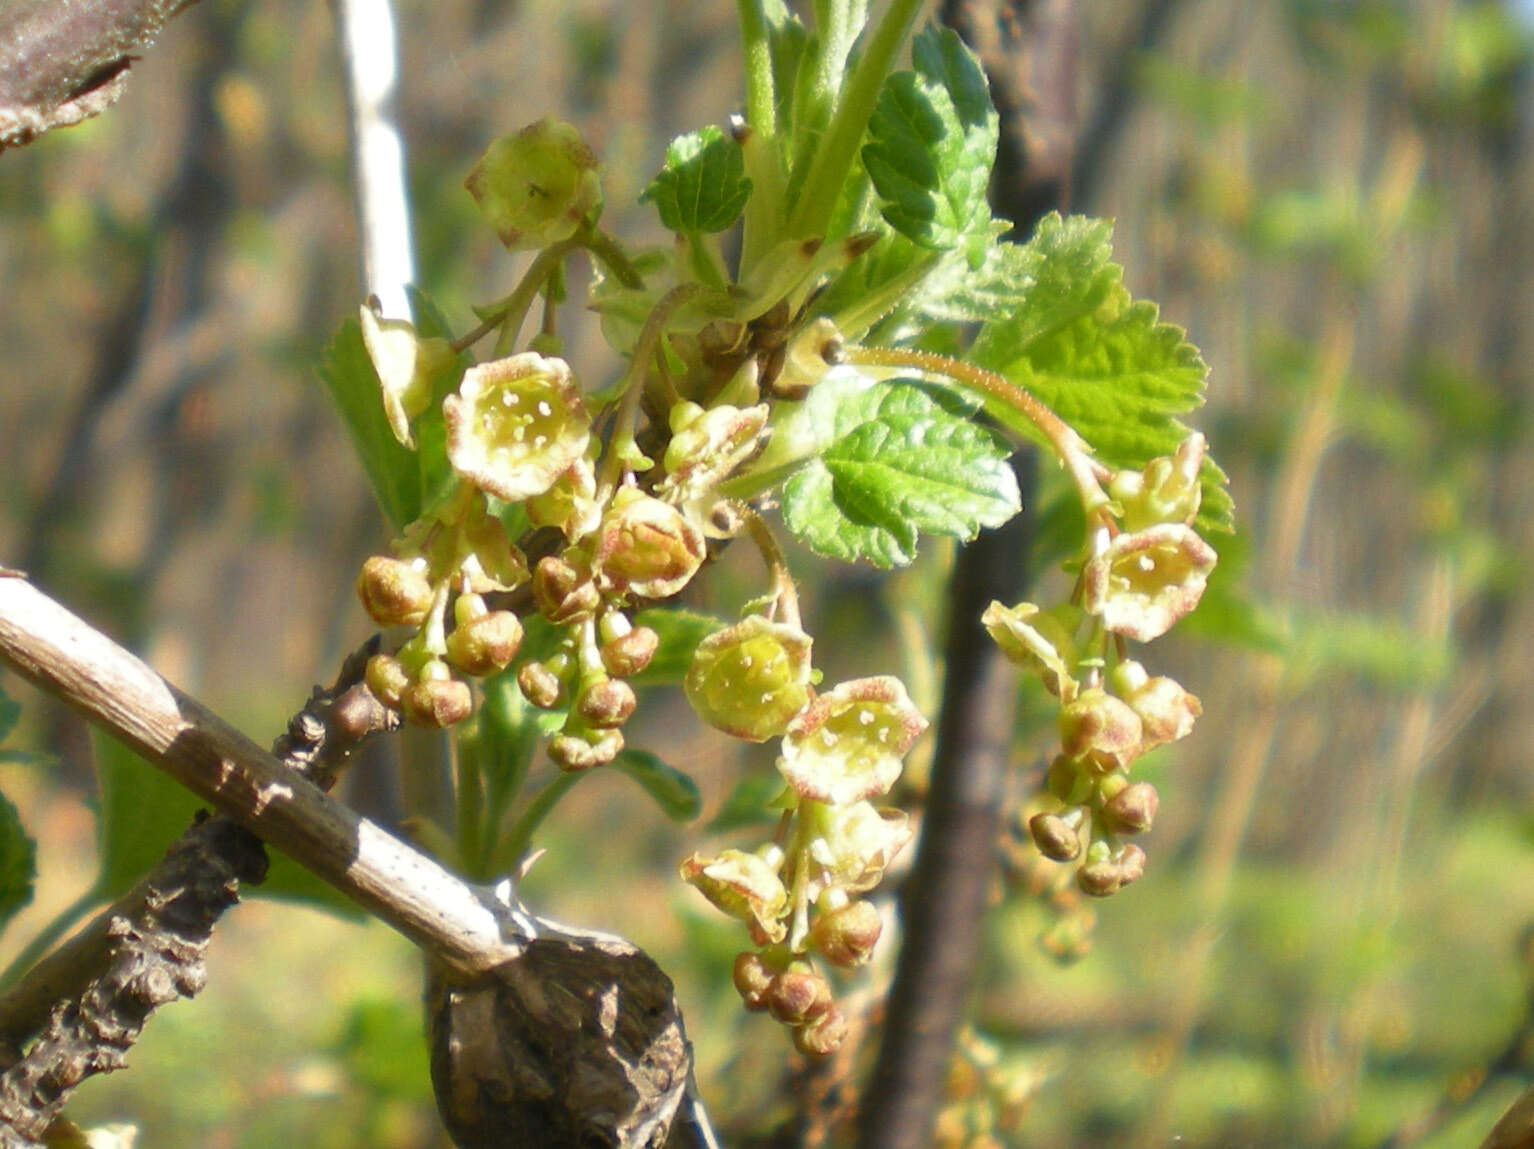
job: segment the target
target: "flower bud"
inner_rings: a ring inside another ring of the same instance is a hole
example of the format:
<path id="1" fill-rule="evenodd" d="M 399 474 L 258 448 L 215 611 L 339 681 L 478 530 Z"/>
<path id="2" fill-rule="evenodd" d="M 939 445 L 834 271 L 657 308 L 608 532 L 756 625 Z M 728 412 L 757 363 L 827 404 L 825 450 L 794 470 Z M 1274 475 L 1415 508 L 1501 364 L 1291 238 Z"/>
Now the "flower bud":
<path id="1" fill-rule="evenodd" d="M 444 399 L 443 410 L 448 430 L 448 456 L 454 470 L 469 482 L 504 501 L 517 503 L 548 491 L 560 476 L 585 455 L 590 437 L 590 419 L 569 365 L 563 360 L 525 352 L 468 369 L 456 393 Z"/>
<path id="2" fill-rule="evenodd" d="M 541 709 L 553 709 L 559 705 L 563 696 L 564 686 L 562 678 L 542 662 L 533 661 L 526 663 L 517 670 L 517 681 L 523 695 L 532 705 Z"/>
<path id="3" fill-rule="evenodd" d="M 701 531 L 672 505 L 631 487 L 618 492 L 604 517 L 593 562 L 603 589 L 614 594 L 628 592 L 643 598 L 666 598 L 677 593 L 689 582 L 707 556 L 707 546 Z"/>
<path id="4" fill-rule="evenodd" d="M 1103 806 L 1103 812 L 1113 830 L 1119 833 L 1134 834 L 1150 830 L 1159 807 L 1159 796 L 1154 786 L 1147 782 L 1136 782 L 1125 787 Z"/>
<path id="5" fill-rule="evenodd" d="M 528 250 L 546 247 L 571 237 L 584 221 L 594 220 L 601 211 L 602 197 L 596 156 L 573 125 L 546 118 L 492 144 L 474 166 L 464 184 L 505 246 L 511 250 Z"/>
<path id="6" fill-rule="evenodd" d="M 1200 700 L 1171 678 L 1160 676 L 1149 679 L 1135 691 L 1124 696 L 1127 703 L 1141 719 L 1143 732 L 1143 746 L 1146 750 L 1182 739 L 1190 733 L 1197 717 L 1203 712 Z"/>
<path id="7" fill-rule="evenodd" d="M 517 616 L 509 611 L 499 610 L 462 621 L 447 639 L 447 658 L 462 673 L 472 677 L 485 677 L 505 669 L 515 658 L 523 638 L 523 627 Z"/>
<path id="8" fill-rule="evenodd" d="M 1076 872 L 1077 884 L 1082 891 L 1092 897 L 1109 897 L 1118 890 L 1123 883 L 1123 878 L 1118 867 L 1111 860 L 1103 860 L 1083 866 Z"/>
<path id="9" fill-rule="evenodd" d="M 737 955 L 732 968 L 732 981 L 746 1008 L 754 1012 L 765 1011 L 768 1007 L 766 995 L 777 973 L 758 953 L 747 951 Z"/>
<path id="10" fill-rule="evenodd" d="M 817 697 L 791 721 L 784 738 L 778 768 L 793 789 L 803 797 L 840 806 L 886 793 L 901 773 L 904 755 L 927 726 L 898 679 L 886 675 L 846 682 Z"/>
<path id="11" fill-rule="evenodd" d="M 882 932 L 882 920 L 875 906 L 870 902 L 858 900 L 832 911 L 820 913 L 812 924 L 809 935 L 811 945 L 834 965 L 844 968 L 851 968 L 867 963 Z"/>
<path id="12" fill-rule="evenodd" d="M 1103 552 L 1087 562 L 1082 575 L 1082 604 L 1089 613 L 1099 616 L 1107 630 L 1144 643 L 1159 637 L 1196 608 L 1217 560 L 1216 552 L 1189 527 L 1179 523 L 1165 523 L 1115 537 Z"/>
<path id="13" fill-rule="evenodd" d="M 629 677 L 641 672 L 649 665 L 659 645 L 659 636 L 652 628 L 640 626 L 608 641 L 600 649 L 600 658 L 607 672 L 617 678 Z"/>
<path id="14" fill-rule="evenodd" d="M 811 638 L 798 628 L 753 614 L 738 624 L 713 633 L 699 644 L 683 684 L 690 705 L 702 720 L 733 736 L 758 743 L 783 734 L 792 718 L 809 703 Z"/>
<path id="15" fill-rule="evenodd" d="M 1126 767 L 1141 750 L 1142 727 L 1139 717 L 1126 703 L 1098 687 L 1081 691 L 1076 700 L 1062 707 L 1058 719 L 1063 753 L 1072 758 L 1081 759 L 1090 755 L 1095 764 L 1113 769 Z"/>
<path id="16" fill-rule="evenodd" d="M 359 596 L 369 616 L 381 626 L 418 626 L 425 621 L 433 603 L 434 593 L 423 564 L 382 556 L 373 556 L 365 561 L 357 583 Z"/>
<path id="17" fill-rule="evenodd" d="M 450 673 L 444 663 L 438 661 L 427 664 L 418 680 L 407 687 L 401 694 L 401 711 L 407 720 L 424 727 L 442 729 L 453 725 L 467 718 L 472 712 L 472 694 L 467 683 L 450 677 Z"/>
<path id="18" fill-rule="evenodd" d="M 1066 805 L 1079 805 L 1088 799 L 1093 787 L 1092 778 L 1082 762 L 1061 753 L 1053 760 L 1047 772 L 1045 781 L 1047 791 Z"/>
<path id="19" fill-rule="evenodd" d="M 620 730 L 610 729 L 591 732 L 592 738 L 574 734 L 560 734 L 551 740 L 548 747 L 549 757 L 566 773 L 578 773 L 611 763 L 623 748 L 624 740 Z"/>
<path id="20" fill-rule="evenodd" d="M 411 677 L 402 663 L 391 655 L 379 654 L 369 659 L 365 673 L 366 685 L 378 700 L 391 709 L 399 710 L 403 691 L 411 684 Z"/>
<path id="21" fill-rule="evenodd" d="M 791 967 L 772 980 L 765 995 L 767 1006 L 773 1017 L 780 1022 L 792 1025 L 803 1025 L 824 1013 L 833 1006 L 831 990 L 825 978 L 803 967 Z"/>
<path id="22" fill-rule="evenodd" d="M 765 404 L 744 408 L 721 405 L 705 411 L 691 403 L 674 408 L 671 421 L 673 436 L 664 455 L 664 466 L 667 474 L 660 491 L 704 491 L 727 476 L 755 451 L 770 410 Z"/>
<path id="23" fill-rule="evenodd" d="M 849 1027 L 845 1015 L 833 1004 L 809 1024 L 793 1029 L 792 1036 L 796 1048 L 804 1055 L 817 1058 L 827 1056 L 837 1051 L 845 1041 L 849 1031 Z"/>
<path id="24" fill-rule="evenodd" d="M 593 684 L 581 696 L 576 705 L 576 713 L 592 726 L 603 729 L 619 727 L 624 724 L 633 713 L 638 702 L 633 689 L 627 683 L 616 679 L 604 679 Z"/>
<path id="25" fill-rule="evenodd" d="M 1030 835 L 1042 854 L 1053 861 L 1062 862 L 1072 861 L 1080 855 L 1082 848 L 1080 837 L 1075 828 L 1056 813 L 1040 813 L 1031 818 L 1028 823 Z"/>
<path id="26" fill-rule="evenodd" d="M 532 580 L 534 599 L 545 619 L 556 625 L 564 625 L 581 620 L 594 612 L 601 605 L 601 596 L 588 573 L 561 556 L 544 556 L 535 568 Z"/>
<path id="27" fill-rule="evenodd" d="M 1113 861 L 1117 871 L 1121 888 L 1138 880 L 1145 873 L 1146 855 L 1142 848 L 1131 843 L 1123 846 L 1118 852 Z"/>

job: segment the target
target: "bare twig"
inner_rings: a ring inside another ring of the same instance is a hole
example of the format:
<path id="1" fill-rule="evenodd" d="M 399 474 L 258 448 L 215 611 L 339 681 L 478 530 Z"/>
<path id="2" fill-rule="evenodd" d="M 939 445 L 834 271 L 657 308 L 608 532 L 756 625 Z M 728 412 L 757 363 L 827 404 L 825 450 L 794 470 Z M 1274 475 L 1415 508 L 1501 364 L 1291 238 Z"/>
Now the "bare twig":
<path id="1" fill-rule="evenodd" d="M 50 129 L 74 125 L 105 110 L 121 96 L 132 63 L 152 45 L 165 23 L 194 0 L 71 0 L 67 2 L 10 1 L 0 8 L 0 149 L 27 144 Z"/>
<path id="2" fill-rule="evenodd" d="M 473 970 L 489 968 L 510 955 L 495 918 L 471 888 L 426 857 L 328 797 L 120 647 L 20 578 L 0 579 L 0 656 L 39 686 L 66 701 L 186 786 L 412 939 L 437 952 L 448 962 Z"/>
<path id="3" fill-rule="evenodd" d="M 424 856 L 327 797 L 316 785 L 259 748 L 15 573 L 0 577 L 0 657 L 39 686 L 67 702 L 214 805 L 245 829 L 267 840 L 428 950 L 440 985 L 433 1019 L 434 1079 L 445 1116 L 492 1131 L 517 1129 L 530 1149 L 586 1143 L 649 1149 L 665 1144 L 688 1084 L 692 1058 L 669 980 L 644 953 L 618 937 L 581 931 L 535 917 L 522 908 L 509 881 L 492 892 L 467 885 Z M 197 980 L 160 975 L 131 923 L 117 933 L 134 955 L 91 984 L 128 1014 L 116 1018 L 96 996 L 58 1004 L 47 1021 L 73 1031 L 87 1051 L 63 1075 L 116 1067 L 125 1034 L 159 1004 L 198 988 Z M 70 1084 L 46 1060 L 15 1079 L 16 1109 L 36 1123 Z M 259 867 L 249 859 L 214 877 L 206 901 L 214 918 Z M 134 919 L 163 925 L 174 950 L 184 907 L 160 900 Z M 708 1146 L 706 1121 L 692 1101 L 671 1145 Z M 7 1119 L 0 1129 L 0 1145 L 30 1145 L 42 1130 Z M 313 732 L 301 715 L 285 749 L 303 760 Z M 172 954 L 172 969 L 196 969 L 197 953 Z M 309 765 L 323 778 L 325 754 L 316 750 Z"/>

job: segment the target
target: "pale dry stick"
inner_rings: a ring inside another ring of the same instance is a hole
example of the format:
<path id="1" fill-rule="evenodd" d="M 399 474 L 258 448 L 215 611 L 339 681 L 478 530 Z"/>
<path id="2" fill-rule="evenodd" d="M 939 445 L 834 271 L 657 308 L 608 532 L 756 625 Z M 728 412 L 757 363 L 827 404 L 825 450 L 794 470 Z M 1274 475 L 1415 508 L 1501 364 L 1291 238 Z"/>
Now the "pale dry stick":
<path id="1" fill-rule="evenodd" d="M 649 957 L 619 937 L 574 929 L 533 916 L 521 906 L 509 881 L 490 891 L 472 887 L 327 795 L 12 571 L 0 571 L 0 658 L 41 688 L 70 704 L 244 827 L 284 852 L 427 950 L 437 977 L 432 1070 L 440 1105 L 466 1147 L 508 1143 L 539 1149 L 585 1143 L 651 1149 L 663 1144 L 680 1109 L 674 1145 L 707 1146 L 713 1141 L 695 1097 L 684 1104 L 692 1058 L 669 981 Z M 31 1145 L 40 1131 L 0 1130 L 0 1145 Z M 159 1004 L 191 987 L 150 987 L 146 998 Z"/>
<path id="2" fill-rule="evenodd" d="M 204 799 L 281 850 L 408 937 L 467 971 L 488 970 L 517 952 L 502 936 L 498 918 L 471 887 L 408 845 L 333 800 L 190 697 L 177 690 L 137 658 L 48 597 L 22 577 L 0 578 L 0 657 L 41 688 L 68 703 Z"/>

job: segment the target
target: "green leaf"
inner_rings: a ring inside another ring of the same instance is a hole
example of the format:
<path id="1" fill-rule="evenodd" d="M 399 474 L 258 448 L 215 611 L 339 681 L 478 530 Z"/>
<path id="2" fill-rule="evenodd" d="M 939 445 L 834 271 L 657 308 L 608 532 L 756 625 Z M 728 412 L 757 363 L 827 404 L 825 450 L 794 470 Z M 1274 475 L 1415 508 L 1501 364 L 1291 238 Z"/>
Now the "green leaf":
<path id="1" fill-rule="evenodd" d="M 924 385 L 911 380 L 891 380 L 853 395 L 834 412 L 829 445 L 787 481 L 782 510 L 789 529 L 816 554 L 846 562 L 862 559 L 884 568 L 911 562 L 920 531 L 968 539 L 983 527 L 1000 525 L 1018 511 L 1021 497 L 1008 461 L 1009 449 L 995 434 L 968 420 L 969 413 Z"/>
<path id="2" fill-rule="evenodd" d="M 668 765 L 654 755 L 644 751 L 628 749 L 621 752 L 614 760 L 611 767 L 636 781 L 671 820 L 677 822 L 687 822 L 696 818 L 701 810 L 701 798 L 696 784 L 691 777 Z"/>
<path id="3" fill-rule="evenodd" d="M 1111 261 L 1109 223 L 1051 215 L 1042 220 L 1034 237 L 998 263 L 989 290 L 1012 303 L 983 326 L 967 359 L 1018 384 L 1049 406 L 1090 444 L 1104 463 L 1115 468 L 1140 469 L 1154 457 L 1170 455 L 1190 431 L 1177 417 L 1202 405 L 1207 367 L 1180 327 L 1161 322 L 1155 304 L 1133 301 L 1122 282 L 1122 269 Z M 1197 524 L 1204 531 L 1230 532 L 1233 528 L 1233 506 L 1222 470 L 1207 459 L 1202 473 L 1203 503 Z M 1013 429 L 1031 433 L 1031 429 L 1003 405 L 987 403 L 987 411 Z"/>
<path id="4" fill-rule="evenodd" d="M 0 931 L 11 918 L 31 901 L 34 890 L 36 844 L 25 831 L 16 808 L 4 795 L 0 793 Z"/>
<path id="5" fill-rule="evenodd" d="M 638 612 L 633 619 L 635 626 L 645 626 L 655 630 L 660 640 L 656 653 L 644 670 L 627 680 L 636 687 L 674 686 L 681 683 L 691 663 L 695 650 L 704 638 L 726 625 L 725 621 L 717 617 L 687 610 L 656 607 Z"/>
<path id="6" fill-rule="evenodd" d="M 979 61 L 952 30 L 929 27 L 912 41 L 913 72 L 896 73 L 887 79 L 868 127 L 869 140 L 862 152 L 863 163 L 881 199 L 884 217 L 897 230 L 921 246 L 937 250 L 963 249 L 971 267 L 979 267 L 991 240 L 991 217 L 987 191 L 998 140 L 998 122 Z"/>
<path id="7" fill-rule="evenodd" d="M 715 125 L 703 130 L 678 137 L 668 147 L 665 165 L 641 196 L 641 201 L 654 202 L 664 225 L 672 231 L 684 233 L 715 233 L 729 228 L 739 217 L 751 193 L 752 183 L 744 174 L 744 162 L 739 145 Z"/>
<path id="8" fill-rule="evenodd" d="M 396 440 L 386 418 L 381 397 L 381 386 L 362 339 L 360 327 L 355 319 L 345 320 L 324 353 L 319 374 L 349 434 L 381 508 L 392 527 L 397 531 L 420 515 L 421 501 L 419 466 L 413 454 Z"/>
<path id="9" fill-rule="evenodd" d="M 97 893 L 107 901 L 123 895 L 158 861 L 208 804 L 122 744 L 96 731 L 92 736 L 99 788 Z M 360 908 L 298 864 L 269 847 L 271 864 L 266 881 L 251 890 L 265 896 L 303 902 L 354 920 L 364 916 Z"/>
<path id="10" fill-rule="evenodd" d="M 769 773 L 755 772 L 742 777 L 727 796 L 718 813 L 705 827 L 710 834 L 723 834 L 737 829 L 775 824 L 781 819 L 782 809 L 773 804 L 783 795 L 786 788 L 783 778 L 775 772 Z"/>

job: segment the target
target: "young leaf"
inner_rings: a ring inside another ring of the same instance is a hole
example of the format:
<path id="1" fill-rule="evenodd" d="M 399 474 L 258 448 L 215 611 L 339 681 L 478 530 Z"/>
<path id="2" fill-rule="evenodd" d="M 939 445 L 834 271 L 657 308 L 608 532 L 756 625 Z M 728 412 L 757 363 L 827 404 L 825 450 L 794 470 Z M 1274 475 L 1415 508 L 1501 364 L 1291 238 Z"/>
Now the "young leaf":
<path id="1" fill-rule="evenodd" d="M 641 195 L 641 201 L 654 202 L 664 225 L 670 230 L 681 233 L 716 233 L 729 228 L 739 217 L 751 193 L 752 183 L 744 174 L 744 162 L 739 145 L 715 125 L 701 131 L 678 137 L 668 148 L 665 166 Z"/>
<path id="2" fill-rule="evenodd" d="M 396 440 L 387 419 L 381 397 L 380 384 L 362 338 L 360 327 L 355 319 L 345 320 L 324 353 L 319 374 L 345 425 L 384 514 L 396 532 L 420 514 L 421 498 L 419 466 L 413 454 Z"/>
<path id="3" fill-rule="evenodd" d="M 36 871 L 35 860 L 36 846 L 23 827 L 16 807 L 0 793 L 0 930 L 4 929 L 6 923 L 32 900 Z"/>
<path id="4" fill-rule="evenodd" d="M 929 27 L 912 42 L 912 58 L 916 71 L 896 73 L 887 79 L 868 127 L 869 141 L 862 151 L 863 164 L 883 202 L 883 215 L 894 228 L 921 246 L 938 250 L 962 249 L 971 267 L 979 267 L 992 238 L 987 190 L 998 141 L 998 121 L 979 62 L 952 30 Z"/>
<path id="5" fill-rule="evenodd" d="M 1177 417 L 1202 405 L 1207 367 L 1181 328 L 1161 322 L 1155 304 L 1133 302 L 1122 282 L 1122 268 L 1111 262 L 1110 225 L 1103 221 L 1064 219 L 1052 213 L 1041 222 L 1034 238 L 998 263 L 988 289 L 1003 299 L 1011 292 L 1012 305 L 984 325 L 968 355 L 969 361 L 1002 375 L 1033 393 L 1083 436 L 1104 463 L 1117 468 L 1141 468 L 1154 457 L 1170 455 L 1189 432 Z M 1232 531 L 1233 508 L 1223 471 L 1206 459 L 1203 472 L 1203 503 L 1197 524 L 1201 530 Z M 988 411 L 1012 425 L 1005 412 L 988 405 Z"/>
<path id="6" fill-rule="evenodd" d="M 982 527 L 999 525 L 1018 511 L 1021 496 L 1008 461 L 1009 449 L 994 434 L 972 422 L 924 386 L 911 380 L 892 380 L 853 396 L 836 413 L 830 445 L 790 478 L 784 489 L 783 514 L 789 529 L 815 553 L 847 563 L 863 559 L 883 568 L 909 563 L 915 556 L 918 534 L 924 531 L 968 540 Z"/>
<path id="7" fill-rule="evenodd" d="M 781 818 L 781 808 L 773 805 L 784 793 L 786 788 L 782 777 L 774 771 L 770 773 L 752 773 L 741 778 L 727 796 L 719 811 L 705 828 L 711 834 L 722 834 L 746 827 L 770 826 Z"/>
<path id="8" fill-rule="evenodd" d="M 695 782 L 687 775 L 668 765 L 654 755 L 644 751 L 628 749 L 620 752 L 610 767 L 628 776 L 641 786 L 657 804 L 669 819 L 676 822 L 687 822 L 697 817 L 701 809 L 701 799 Z"/>

